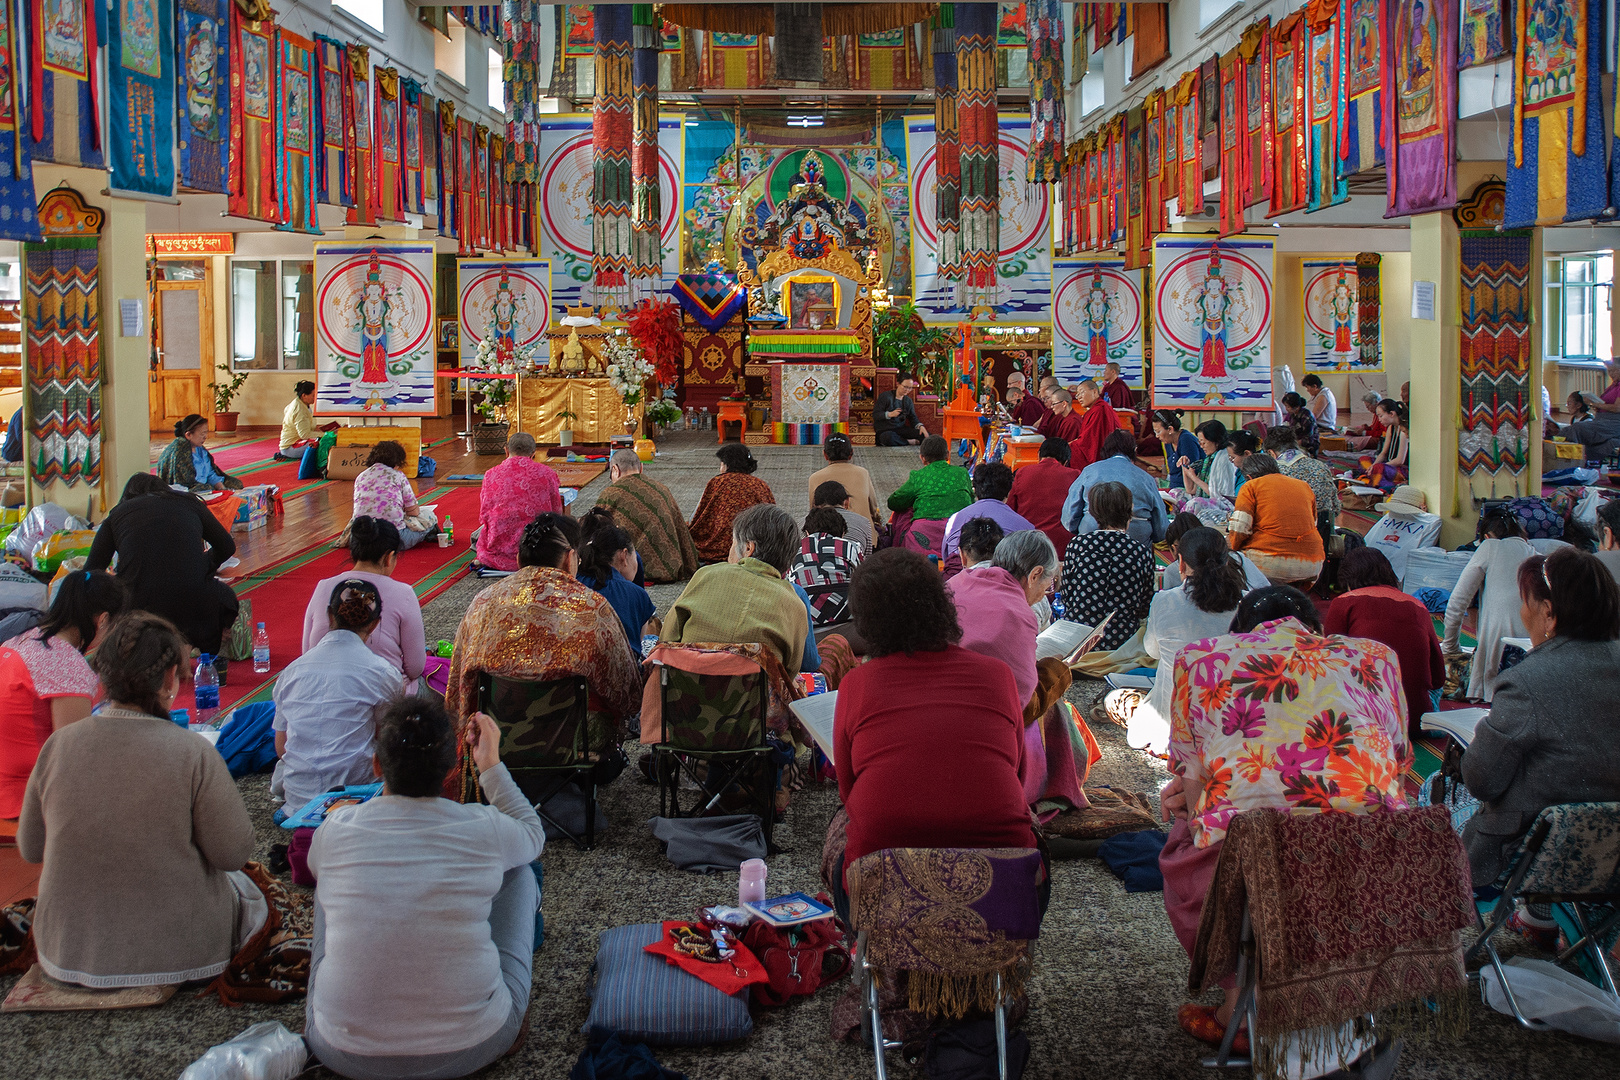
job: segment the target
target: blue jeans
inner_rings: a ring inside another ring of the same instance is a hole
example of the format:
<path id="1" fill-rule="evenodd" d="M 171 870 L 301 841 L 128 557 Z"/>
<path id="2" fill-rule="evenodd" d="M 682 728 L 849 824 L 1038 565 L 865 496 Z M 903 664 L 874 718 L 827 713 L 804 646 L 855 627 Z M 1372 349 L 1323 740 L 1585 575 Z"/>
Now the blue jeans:
<path id="1" fill-rule="evenodd" d="M 408 550 L 420 544 L 428 536 L 428 531 L 419 531 L 402 527 L 398 529 L 401 540 L 401 550 Z"/>
<path id="2" fill-rule="evenodd" d="M 313 989 L 325 951 L 325 919 L 318 893 L 315 902 L 308 999 L 304 1037 L 313 1055 L 329 1069 L 351 1080 L 443 1080 L 465 1076 L 494 1062 L 513 1045 L 528 1010 L 532 978 L 534 935 L 538 922 L 539 889 L 537 868 L 526 865 L 507 870 L 492 903 L 489 919 L 491 936 L 499 952 L 502 977 L 511 998 L 511 1011 L 503 1027 L 484 1041 L 463 1049 L 441 1053 L 414 1055 L 366 1055 L 346 1053 L 331 1046 L 316 1028 Z"/>

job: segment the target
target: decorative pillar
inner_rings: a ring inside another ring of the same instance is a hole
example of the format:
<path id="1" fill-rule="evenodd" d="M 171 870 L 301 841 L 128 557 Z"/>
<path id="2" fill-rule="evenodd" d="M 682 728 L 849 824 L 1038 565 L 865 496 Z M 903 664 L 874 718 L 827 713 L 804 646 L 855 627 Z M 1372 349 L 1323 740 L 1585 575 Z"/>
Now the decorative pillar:
<path id="1" fill-rule="evenodd" d="M 632 301 L 638 302 L 660 291 L 662 269 L 660 188 L 658 170 L 658 58 L 661 45 L 659 21 L 651 4 L 634 5 L 632 80 L 633 120 L 631 167 L 633 192 L 632 236 Z"/>
<path id="2" fill-rule="evenodd" d="M 1063 39 L 1063 24 L 1060 3 L 1056 0 L 1031 0 L 1026 6 L 1026 32 L 1030 82 L 1030 101 L 1031 123 L 1026 178 L 1031 183 L 1057 183 L 1062 177 L 1065 130 Z"/>
<path id="3" fill-rule="evenodd" d="M 961 169 L 957 101 L 957 62 L 953 4 L 942 4 L 934 22 L 932 43 L 935 79 L 936 190 L 935 195 L 936 224 L 938 236 L 937 264 L 940 277 L 955 281 L 961 277 L 960 223 Z"/>
<path id="4" fill-rule="evenodd" d="M 999 6 L 994 3 L 965 3 L 955 5 L 957 44 L 958 121 L 960 126 L 962 189 L 960 208 L 962 281 L 958 286 L 960 304 L 970 308 L 994 306 L 996 294 L 996 268 L 999 256 L 999 132 L 996 95 L 996 47 Z"/>
<path id="5" fill-rule="evenodd" d="M 625 308 L 629 301 L 628 277 L 632 264 L 632 175 L 631 42 L 632 6 L 625 3 L 595 6 L 595 88 L 593 115 L 592 265 L 596 303 L 599 308 Z"/>
<path id="6" fill-rule="evenodd" d="M 1460 411 L 1460 338 L 1458 321 L 1461 262 L 1458 231 L 1450 211 L 1418 215 L 1411 219 L 1411 272 L 1414 291 L 1420 282 L 1434 283 L 1435 311 L 1433 320 L 1411 320 L 1410 350 L 1411 360 L 1410 378 L 1409 455 L 1411 482 L 1425 493 L 1429 510 L 1443 518 L 1439 543 L 1451 549 L 1473 538 L 1475 518 L 1459 489 L 1458 434 Z"/>

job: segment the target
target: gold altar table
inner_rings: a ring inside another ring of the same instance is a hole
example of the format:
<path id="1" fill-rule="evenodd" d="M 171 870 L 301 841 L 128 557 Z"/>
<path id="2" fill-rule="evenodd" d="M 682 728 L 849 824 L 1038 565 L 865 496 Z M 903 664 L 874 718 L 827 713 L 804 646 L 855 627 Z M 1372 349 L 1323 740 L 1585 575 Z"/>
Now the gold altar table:
<path id="1" fill-rule="evenodd" d="M 626 409 L 619 394 L 605 377 L 582 377 L 568 378 L 527 376 L 518 378 L 516 430 L 530 434 L 541 444 L 558 444 L 560 432 L 565 426 L 572 430 L 575 443 L 608 443 L 612 437 L 625 435 Z M 644 401 L 632 408 L 639 427 L 645 411 Z M 557 417 L 562 410 L 572 412 L 576 417 L 565 422 Z"/>

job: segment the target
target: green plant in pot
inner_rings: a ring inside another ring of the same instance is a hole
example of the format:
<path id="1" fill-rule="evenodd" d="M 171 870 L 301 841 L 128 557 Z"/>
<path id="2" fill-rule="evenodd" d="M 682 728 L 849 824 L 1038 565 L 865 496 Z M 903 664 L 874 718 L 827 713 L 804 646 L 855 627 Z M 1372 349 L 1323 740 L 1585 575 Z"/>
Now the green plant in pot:
<path id="1" fill-rule="evenodd" d="M 957 333 L 953 327 L 931 327 L 924 323 L 918 310 L 913 303 L 907 302 L 879 314 L 874 327 L 874 346 L 879 366 L 895 368 L 903 372 L 914 372 L 925 389 L 943 395 L 948 391 L 951 373 L 950 351 L 956 343 Z"/>
<path id="2" fill-rule="evenodd" d="M 571 428 L 571 423 L 578 419 L 578 415 L 570 410 L 565 409 L 557 412 L 555 417 L 564 423 L 559 433 L 559 446 L 573 446 L 574 438 L 574 433 Z"/>
<path id="3" fill-rule="evenodd" d="M 214 386 L 214 431 L 221 433 L 236 432 L 239 414 L 231 409 L 234 398 L 239 394 L 248 377 L 248 372 L 233 372 L 229 364 L 221 363 L 216 365 L 216 369 L 223 377 L 217 377 Z"/>
<path id="4" fill-rule="evenodd" d="M 484 455 L 502 453 L 509 428 L 508 414 L 513 394 L 513 382 L 506 380 L 491 380 L 477 380 L 475 388 L 481 391 L 483 397 L 474 408 L 481 418 L 481 422 L 473 429 L 473 453 Z"/>
<path id="5" fill-rule="evenodd" d="M 667 428 L 677 423 L 681 418 L 682 414 L 680 408 L 670 399 L 660 398 L 647 406 L 646 417 L 649 422 L 662 428 Z"/>

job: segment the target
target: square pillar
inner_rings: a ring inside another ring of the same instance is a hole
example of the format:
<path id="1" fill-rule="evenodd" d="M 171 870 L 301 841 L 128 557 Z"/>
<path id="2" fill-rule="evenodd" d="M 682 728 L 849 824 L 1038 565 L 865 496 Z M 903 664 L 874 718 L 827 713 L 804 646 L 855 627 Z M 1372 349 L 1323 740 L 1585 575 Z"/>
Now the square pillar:
<path id="1" fill-rule="evenodd" d="M 1457 461 L 1460 408 L 1460 252 L 1458 231 L 1450 211 L 1413 216 L 1411 220 L 1411 277 L 1414 293 L 1419 282 L 1432 282 L 1435 286 L 1434 320 L 1411 320 L 1410 369 L 1409 464 L 1410 482 L 1424 492 L 1430 511 L 1442 516 L 1439 544 L 1451 548 L 1473 539 L 1476 517 L 1469 493 L 1460 489 Z"/>

